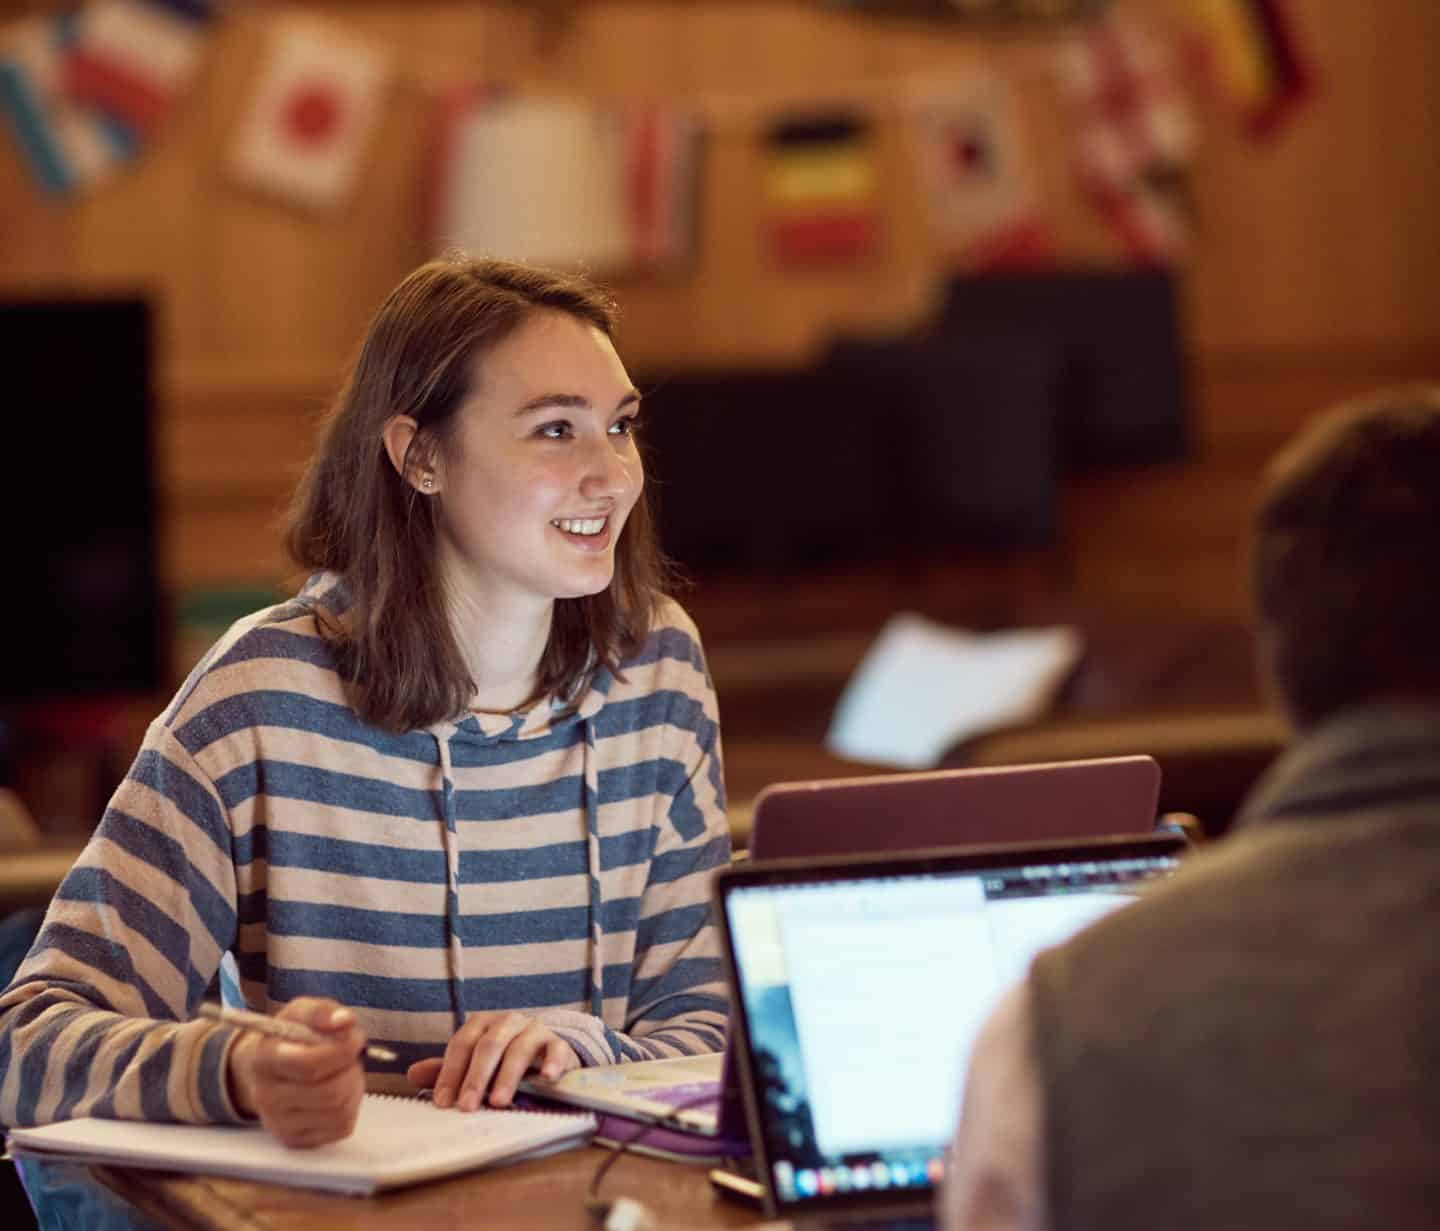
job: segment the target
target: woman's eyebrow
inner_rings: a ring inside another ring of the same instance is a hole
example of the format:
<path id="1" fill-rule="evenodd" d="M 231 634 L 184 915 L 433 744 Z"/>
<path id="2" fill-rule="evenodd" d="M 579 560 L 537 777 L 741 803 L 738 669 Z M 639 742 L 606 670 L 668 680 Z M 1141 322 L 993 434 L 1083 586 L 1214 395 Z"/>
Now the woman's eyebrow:
<path id="1" fill-rule="evenodd" d="M 559 408 L 578 409 L 588 409 L 592 403 L 582 395 L 556 392 L 543 394 L 528 400 L 516 409 L 515 416 L 522 416 L 538 410 Z M 640 392 L 632 387 L 619 401 L 616 406 L 616 410 L 640 402 Z"/>

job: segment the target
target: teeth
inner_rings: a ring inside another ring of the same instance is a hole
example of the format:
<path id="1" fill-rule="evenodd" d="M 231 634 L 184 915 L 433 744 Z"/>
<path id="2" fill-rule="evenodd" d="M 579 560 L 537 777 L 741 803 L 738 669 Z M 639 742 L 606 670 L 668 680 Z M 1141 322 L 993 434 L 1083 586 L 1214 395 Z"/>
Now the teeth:
<path id="1" fill-rule="evenodd" d="M 568 533 L 589 536 L 599 534 L 606 526 L 606 518 L 596 519 L 557 519 L 552 522 L 556 527 Z"/>

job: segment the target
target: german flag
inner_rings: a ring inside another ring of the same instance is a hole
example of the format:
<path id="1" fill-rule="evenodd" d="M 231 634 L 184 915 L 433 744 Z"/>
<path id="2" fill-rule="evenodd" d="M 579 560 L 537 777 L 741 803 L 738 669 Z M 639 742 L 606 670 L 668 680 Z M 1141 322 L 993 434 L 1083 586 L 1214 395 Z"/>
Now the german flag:
<path id="1" fill-rule="evenodd" d="M 877 236 L 877 170 L 868 122 L 857 115 L 834 113 L 788 118 L 772 125 L 766 134 L 764 177 L 770 241 L 777 260 L 783 264 L 815 264 L 854 260 L 871 251 Z"/>

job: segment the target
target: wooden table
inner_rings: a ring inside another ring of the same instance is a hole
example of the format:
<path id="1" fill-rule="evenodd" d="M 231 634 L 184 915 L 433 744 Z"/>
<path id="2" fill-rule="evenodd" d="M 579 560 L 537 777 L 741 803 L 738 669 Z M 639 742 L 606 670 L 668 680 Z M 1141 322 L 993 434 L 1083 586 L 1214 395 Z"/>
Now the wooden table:
<path id="1" fill-rule="evenodd" d="M 58 885 L 83 850 L 81 843 L 52 843 L 16 848 L 0 847 L 0 917 L 25 908 L 47 906 Z"/>
<path id="2" fill-rule="evenodd" d="M 473 1228 L 524 1228 L 528 1231 L 597 1231 L 602 1222 L 588 1213 L 584 1204 L 593 1174 L 609 1153 L 589 1146 L 540 1159 L 397 1190 L 371 1198 L 358 1198 L 224 1178 L 105 1166 L 93 1168 L 96 1176 L 108 1187 L 165 1226 L 181 1231 L 467 1231 Z M 646 1204 L 662 1231 L 756 1225 L 762 1221 L 761 1213 L 715 1195 L 708 1184 L 706 1164 L 667 1162 L 630 1154 L 617 1160 L 602 1180 L 600 1196 L 610 1200 L 626 1195 Z"/>

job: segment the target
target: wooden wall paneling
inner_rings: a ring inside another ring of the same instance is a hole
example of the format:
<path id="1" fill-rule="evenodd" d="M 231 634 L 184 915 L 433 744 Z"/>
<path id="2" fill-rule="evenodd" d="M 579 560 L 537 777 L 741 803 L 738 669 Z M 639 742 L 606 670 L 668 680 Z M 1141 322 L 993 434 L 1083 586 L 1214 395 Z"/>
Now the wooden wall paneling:
<path id="1" fill-rule="evenodd" d="M 161 453 L 167 515 L 164 557 L 176 592 L 195 586 L 230 587 L 258 581 L 272 583 L 295 576 L 297 570 L 284 554 L 281 539 L 284 512 L 313 447 L 322 414 L 333 392 L 326 384 L 297 372 L 287 380 L 274 373 L 222 389 L 213 383 L 206 391 L 183 393 L 174 398 Z"/>
<path id="2" fill-rule="evenodd" d="M 42 200 L 14 143 L 7 139 L 0 141 L 0 287 L 12 293 L 53 288 L 57 281 L 56 270 L 66 264 L 73 231 L 73 219 L 61 205 Z"/>
<path id="3" fill-rule="evenodd" d="M 618 105 L 647 105 L 684 99 L 693 93 L 696 69 L 691 15 L 686 7 L 661 2 L 610 7 L 579 6 L 570 20 L 548 35 L 542 22 L 539 33 L 541 66 L 554 90 L 557 84 Z M 676 355 L 692 353 L 697 335 L 697 289 L 701 282 L 693 266 L 642 277 L 608 279 L 622 306 L 617 340 L 622 355 L 631 367 L 662 367 Z M 709 207 L 709 183 L 697 195 L 698 217 L 702 225 Z M 699 174 L 708 175 L 708 151 L 701 154 Z M 699 240 L 702 251 L 708 236 Z"/>
<path id="4" fill-rule="evenodd" d="M 632 367 L 801 362 L 835 329 L 889 331 L 921 318 L 943 276 L 911 170 L 913 142 L 893 104 L 902 81 L 983 64 L 1016 74 L 1039 181 L 1069 261 L 1113 263 L 1116 246 L 1074 187 L 1050 42 L 981 35 L 922 21 L 870 21 L 803 3 L 657 0 L 579 4 L 572 22 L 546 27 L 532 5 L 438 1 L 348 3 L 296 4 L 393 45 L 399 76 L 387 99 L 354 202 L 334 216 L 313 215 L 230 184 L 223 160 L 276 9 L 241 9 L 218 33 L 192 92 L 133 168 L 102 189 L 68 204 L 41 199 L 8 142 L 0 142 L 0 291 L 153 287 L 161 303 L 162 485 L 169 510 L 167 572 L 176 586 L 272 579 L 286 571 L 271 521 L 311 437 L 297 425 L 337 387 L 365 321 L 398 277 L 429 254 L 421 198 L 439 96 L 465 77 L 614 99 L 693 98 L 713 124 L 703 167 L 702 242 L 693 268 L 662 277 L 621 279 L 622 350 Z M 1253 142 L 1211 111 L 1199 109 L 1195 252 L 1184 273 L 1186 335 L 1196 387 L 1197 459 L 1181 472 L 1080 477 L 1067 488 L 1068 555 L 1075 584 L 1149 601 L 1169 585 L 1220 595 L 1221 540 L 1244 524 L 1240 496 L 1273 446 L 1318 406 L 1371 383 L 1432 373 L 1440 345 L 1440 250 L 1434 224 L 1440 162 L 1428 153 L 1440 97 L 1429 61 L 1440 38 L 1440 6 L 1424 0 L 1358 6 L 1299 0 L 1293 6 L 1322 76 L 1321 95 L 1270 143 Z M 772 105 L 860 96 L 876 102 L 884 237 L 877 258 L 845 270 L 782 271 L 763 249 L 760 138 Z M 1174 544 L 1171 584 L 1149 562 L 1169 534 Z M 1208 527 L 1186 522 L 1208 492 L 1219 513 Z M 1160 18 L 1179 4 L 1121 0 L 1133 11 Z M 1126 509 L 1144 509 L 1152 529 L 1136 538 Z"/>
<path id="5" fill-rule="evenodd" d="M 1376 341 L 1399 313 L 1410 332 L 1432 335 L 1438 289 L 1431 203 L 1440 169 L 1413 144 L 1436 117 L 1437 100 L 1425 58 L 1440 32 L 1440 8 L 1416 0 L 1358 7 L 1303 0 L 1295 7 L 1324 79 L 1319 101 L 1273 143 L 1255 144 L 1210 120 L 1195 188 L 1201 208 L 1198 253 L 1191 279 L 1196 344 L 1208 350 L 1278 345 L 1299 336 L 1351 341 L 1358 329 Z M 267 16 L 258 11 L 223 28 L 195 93 L 133 171 L 95 197 L 64 208 L 24 200 L 24 175 L 9 150 L 3 280 L 148 276 L 182 258 L 188 271 L 165 281 L 185 330 L 204 330 L 201 303 L 245 304 L 257 262 L 320 267 L 315 282 L 329 286 L 338 267 L 362 292 L 343 282 L 330 298 L 369 305 L 424 250 L 410 225 L 414 169 L 422 160 L 428 106 L 409 85 L 391 99 L 361 195 L 339 225 L 289 217 L 287 206 L 267 204 L 274 228 L 244 216 L 219 165 L 254 60 L 257 29 Z M 424 87 L 429 65 L 443 65 L 438 77 L 472 64 L 483 74 L 556 88 L 595 88 L 637 97 L 684 87 L 675 63 L 698 93 L 773 91 L 777 80 L 801 92 L 921 66 L 1044 59 L 1044 50 L 1001 38 L 947 34 L 931 23 L 871 22 L 798 4 L 597 4 L 581 6 L 570 33 L 551 49 L 540 47 L 534 15 L 516 6 L 432 3 L 303 6 L 395 42 L 407 77 Z M 734 242 L 707 245 L 716 255 L 686 287 L 631 290 L 647 304 L 636 315 L 684 324 L 703 352 L 804 349 L 810 311 L 827 312 L 838 299 L 868 308 L 910 273 L 904 261 L 872 280 L 862 268 L 845 287 L 822 278 L 794 288 L 765 268 L 754 248 L 752 183 L 732 178 L 733 194 L 711 203 L 718 229 Z M 1048 197 L 1061 199 L 1068 179 L 1059 119 L 1048 105 L 1037 129 Z M 246 353 L 255 345 L 245 326 L 272 328 L 280 342 L 295 338 L 297 322 L 274 302 L 260 320 L 235 323 Z M 201 277 L 208 237 L 226 251 L 239 250 L 246 277 Z M 306 327 L 350 337 L 363 312 L 300 312 Z M 1065 208 L 1059 220 L 1068 243 L 1104 237 L 1086 210 Z M 776 300 L 774 327 L 750 331 L 758 313 L 735 314 L 733 304 L 760 297 Z M 704 316 L 674 310 L 699 303 Z"/>
<path id="6" fill-rule="evenodd" d="M 193 590 L 282 585 L 298 576 L 281 543 L 284 510 L 289 493 L 288 488 L 253 485 L 242 494 L 231 496 L 208 494 L 202 502 L 189 502 L 182 493 L 173 493 L 166 505 L 168 514 L 161 535 L 161 546 L 171 582 L 170 593 L 174 600 Z"/>
<path id="7" fill-rule="evenodd" d="M 337 381 L 366 318 L 397 279 L 421 258 L 414 170 L 418 143 L 412 131 L 416 97 L 402 83 L 394 84 L 363 157 L 357 189 L 348 203 L 334 214 L 313 212 L 232 182 L 224 165 L 230 137 L 243 112 L 263 51 L 263 25 L 249 19 L 226 27 L 223 79 L 215 81 L 211 107 L 225 116 L 220 148 L 209 158 L 212 213 L 202 226 L 208 240 L 212 323 L 192 322 L 206 336 L 207 348 L 186 347 L 185 354 L 223 365 L 286 364 L 304 361 L 329 363 Z"/>
<path id="8" fill-rule="evenodd" d="M 882 230 L 876 251 L 852 265 L 781 269 L 769 248 L 766 226 L 764 135 L 771 121 L 790 110 L 847 106 L 857 100 L 856 82 L 865 82 L 868 62 L 863 30 L 833 14 L 797 5 L 724 6 L 711 4 L 696 14 L 692 33 L 698 93 L 710 122 L 714 164 L 707 169 L 707 188 L 718 191 L 706 201 L 705 239 L 696 278 L 699 296 L 698 337 L 729 342 L 714 358 L 749 362 L 796 363 L 811 357 L 835 328 L 915 318 L 923 305 L 905 302 L 911 295 L 893 185 L 899 152 L 885 114 L 877 115 L 872 135 L 880 183 L 876 202 Z M 861 105 L 885 104 L 872 90 L 858 92 Z"/>
<path id="9" fill-rule="evenodd" d="M 1203 156 L 1194 184 L 1198 213 L 1198 247 L 1188 275 L 1195 348 L 1210 352 L 1305 347 L 1322 352 L 1336 347 L 1375 346 L 1402 339 L 1436 341 L 1440 322 L 1440 164 L 1429 136 L 1440 117 L 1440 94 L 1434 73 L 1434 48 L 1440 44 L 1440 6 L 1423 2 L 1335 6 L 1327 0 L 1300 0 L 1292 8 L 1319 75 L 1317 93 L 1272 140 L 1257 142 L 1217 118 L 1205 123 Z"/>

